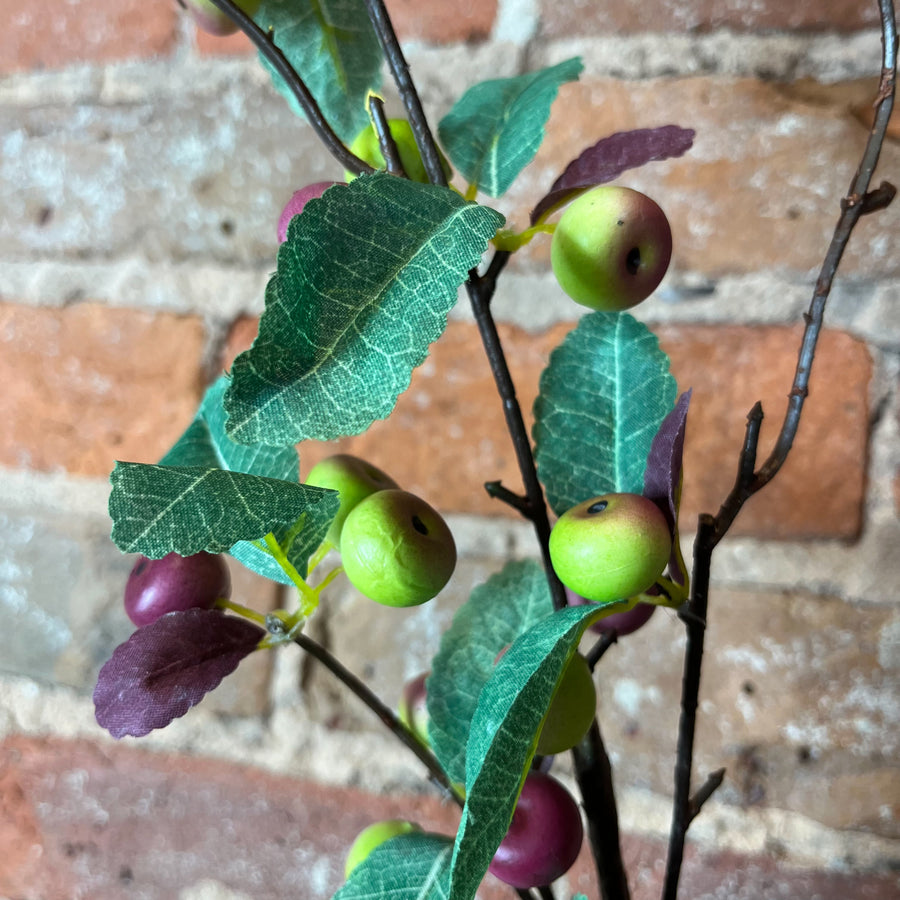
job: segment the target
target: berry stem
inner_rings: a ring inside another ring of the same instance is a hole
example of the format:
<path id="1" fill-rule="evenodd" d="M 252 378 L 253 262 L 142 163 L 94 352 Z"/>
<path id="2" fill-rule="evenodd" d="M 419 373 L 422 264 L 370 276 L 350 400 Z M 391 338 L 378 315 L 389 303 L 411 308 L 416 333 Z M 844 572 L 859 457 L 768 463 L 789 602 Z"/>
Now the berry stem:
<path id="1" fill-rule="evenodd" d="M 297 589 L 300 597 L 300 615 L 306 618 L 314 612 L 319 602 L 319 594 L 317 590 L 310 587 L 287 557 L 285 553 L 274 534 L 270 532 L 264 539 L 266 549 L 279 565 Z"/>
<path id="2" fill-rule="evenodd" d="M 224 610 L 230 610 L 235 613 L 264 627 L 266 624 L 266 616 L 252 609 L 225 598 L 220 598 L 215 601 L 214 607 Z"/>

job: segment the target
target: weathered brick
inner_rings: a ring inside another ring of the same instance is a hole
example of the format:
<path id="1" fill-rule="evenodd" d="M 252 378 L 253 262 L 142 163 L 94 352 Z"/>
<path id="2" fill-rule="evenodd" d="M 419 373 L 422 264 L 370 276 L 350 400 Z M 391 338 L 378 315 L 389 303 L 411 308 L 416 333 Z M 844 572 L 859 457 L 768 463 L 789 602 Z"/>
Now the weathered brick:
<path id="1" fill-rule="evenodd" d="M 419 40 L 437 44 L 448 44 L 461 41 L 472 41 L 486 38 L 489 34 L 495 18 L 497 9 L 497 0 L 467 0 L 452 4 L 439 0 L 387 0 L 386 6 L 401 40 Z"/>
<path id="2" fill-rule="evenodd" d="M 9 257 L 30 259 L 37 255 L 84 260 L 139 252 L 150 260 L 216 259 L 229 265 L 271 266 L 275 252 L 274 232 L 278 214 L 296 186 L 341 175 L 309 128 L 299 122 L 267 85 L 236 80 L 213 95 L 184 93 L 145 105 L 0 109 L 0 129 L 10 134 L 0 166 L 0 198 L 8 215 L 0 222 L 0 241 Z M 544 147 L 498 207 L 522 225 L 530 209 L 578 150 L 617 130 L 674 123 L 697 129 L 696 147 L 681 159 L 653 164 L 625 174 L 620 181 L 653 194 L 668 212 L 675 233 L 674 269 L 718 275 L 766 270 L 803 278 L 818 270 L 868 131 L 858 113 L 874 96 L 874 83 L 823 87 L 815 91 L 750 79 L 696 78 L 631 82 L 589 78 L 563 88 L 553 110 Z M 844 258 L 842 273 L 870 279 L 900 275 L 900 212 L 894 208 L 862 219 Z M 514 266 L 547 269 L 550 241 L 541 237 L 520 253 Z M 888 142 L 880 163 L 885 174 L 900 167 L 900 143 Z M 172 162 L 161 170 L 159 159 Z"/>
<path id="3" fill-rule="evenodd" d="M 469 0 L 451 7 L 439 0 L 423 3 L 416 0 L 393 0 L 387 3 L 388 11 L 400 39 L 420 41 L 437 44 L 449 44 L 461 41 L 484 40 L 489 34 L 496 15 L 497 0 Z M 219 38 L 197 30 L 195 41 L 198 51 L 204 55 L 235 55 L 255 52 L 251 43 L 242 33 Z"/>
<path id="4" fill-rule="evenodd" d="M 728 776 L 716 799 L 729 806 L 791 810 L 834 829 L 863 828 L 890 839 L 900 837 L 900 766 L 898 679 L 895 657 L 900 618 L 895 610 L 882 606 L 848 604 L 837 598 L 759 590 L 732 590 L 714 586 L 711 594 L 696 747 L 697 781 L 724 765 Z M 670 793 L 679 713 L 685 627 L 671 610 L 659 609 L 643 629 L 622 638 L 597 667 L 599 718 L 619 787 L 648 789 L 664 797 Z M 462 560 L 449 586 L 433 604 L 412 610 L 386 610 L 349 588 L 328 598 L 326 633 L 332 651 L 389 703 L 397 703 L 404 682 L 428 668 L 444 629 L 474 587 L 500 568 L 497 559 Z M 317 720 L 348 731 L 370 729 L 371 715 L 314 666 L 304 681 L 310 712 Z"/>
<path id="5" fill-rule="evenodd" d="M 129 894 L 153 900 L 169 900 L 210 879 L 234 891 L 246 891 L 256 900 L 280 900 L 289 896 L 311 900 L 330 897 L 343 880 L 344 854 L 358 831 L 375 820 L 402 816 L 413 818 L 432 831 L 455 832 L 458 813 L 434 797 L 375 797 L 358 791 L 330 788 L 212 760 L 155 756 L 127 746 L 101 748 L 89 743 L 12 739 L 0 747 L 0 805 L 7 813 L 0 821 L 4 848 L 16 848 L 17 854 L 4 853 L 0 866 L 0 891 L 15 896 L 40 896 L 46 900 L 61 900 L 89 885 L 91 898 L 107 900 Z M 483 900 L 507 895 L 496 886 Z"/>
<path id="6" fill-rule="evenodd" d="M 126 59 L 150 57 L 170 52 L 174 43 L 176 15 L 173 1 L 147 2 L 143 0 L 80 0 L 76 3 L 60 3 L 53 0 L 6 0 L 4 7 L 5 26 L 0 34 L 0 72 L 62 67 L 77 62 L 98 63 Z"/>
<path id="7" fill-rule="evenodd" d="M 0 464 L 43 471 L 65 470 L 74 474 L 105 476 L 116 459 L 156 463 L 191 420 L 202 390 L 204 329 L 199 318 L 154 314 L 87 303 L 60 308 L 30 308 L 0 303 L 0 380 L 6 386 L 0 398 L 0 414 L 5 424 L 0 442 Z"/>
<path id="8" fill-rule="evenodd" d="M 300 447 L 303 472 L 330 452 L 350 452 L 371 460 L 444 511 L 495 515 L 508 513 L 508 508 L 484 494 L 483 482 L 499 479 L 515 491 L 521 483 L 492 378 L 474 325 L 452 321 L 388 419 L 373 424 L 365 434 L 324 444 L 309 442 Z M 733 484 L 747 413 L 758 399 L 768 415 L 761 438 L 760 461 L 773 445 L 795 369 L 800 332 L 788 327 L 664 326 L 657 330 L 681 390 L 694 389 L 687 434 L 682 520 L 687 531 L 693 529 L 697 512 L 716 512 Z M 749 502 L 736 521 L 733 533 L 789 539 L 818 537 L 853 538 L 860 531 L 865 480 L 868 433 L 868 387 L 873 368 L 866 346 L 848 335 L 824 331 L 811 380 L 810 394 L 791 455 L 774 483 Z M 536 337 L 509 325 L 499 328 L 522 408 L 528 422 L 540 374 L 551 352 L 571 326 L 559 325 Z M 233 338 L 225 365 L 252 339 L 253 326 L 245 319 L 239 340 Z"/>
<path id="9" fill-rule="evenodd" d="M 248 55 L 256 52 L 252 43 L 248 37 L 241 32 L 226 36 L 215 36 L 195 28 L 194 37 L 194 42 L 198 52 L 205 56 L 225 56 Z"/>
<path id="10" fill-rule="evenodd" d="M 295 189 L 309 182 L 342 176 L 339 168 L 320 145 L 311 129 L 299 120 L 265 80 L 251 82 L 249 65 L 244 75 L 201 84 L 195 92 L 183 87 L 147 102 L 29 107 L 0 106 L 0 130 L 6 137 L 0 163 L 0 199 L 5 211 L 0 220 L 0 244 L 8 258 L 33 259 L 38 256 L 87 260 L 138 255 L 153 263 L 215 258 L 229 266 L 272 267 L 277 249 L 277 216 Z"/>
<path id="11" fill-rule="evenodd" d="M 819 270 L 840 211 L 840 200 L 847 191 L 867 139 L 868 128 L 860 119 L 860 110 L 875 99 L 876 81 L 814 87 L 743 79 L 697 77 L 630 82 L 588 78 L 562 89 L 552 111 L 545 141 L 532 164 L 514 186 L 506 201 L 514 204 L 513 220 L 524 227 L 529 210 L 574 156 L 603 137 L 616 132 L 673 123 L 696 131 L 695 146 L 679 159 L 655 163 L 624 173 L 616 182 L 647 192 L 663 206 L 671 222 L 674 236 L 673 269 L 702 272 L 712 276 L 761 270 L 813 273 Z M 900 249 L 897 208 L 861 220 L 842 262 L 842 274 L 865 277 L 896 276 Z M 534 240 L 517 262 L 547 267 L 550 241 Z M 900 168 L 900 144 L 890 140 L 884 145 L 880 172 L 887 174 Z"/>
<path id="12" fill-rule="evenodd" d="M 541 36 L 548 38 L 578 36 L 616 32 L 702 32 L 725 27 L 738 32 L 781 30 L 810 31 L 834 30 L 844 32 L 876 25 L 879 21 L 876 3 L 861 3 L 856 0 L 829 0 L 815 5 L 779 3 L 775 0 L 763 0 L 751 3 L 746 0 L 698 0 L 689 4 L 676 0 L 653 0 L 647 3 L 594 2 L 590 0 L 575 0 L 565 3 L 541 0 Z"/>
<path id="13" fill-rule="evenodd" d="M 214 896 L 258 900 L 325 900 L 342 884 L 344 855 L 355 834 L 375 820 L 397 817 L 411 818 L 428 829 L 452 835 L 459 817 L 455 807 L 433 797 L 404 794 L 377 797 L 358 790 L 329 787 L 208 759 L 154 755 L 126 745 L 113 746 L 48 739 L 12 738 L 0 745 L 0 839 L 6 851 L 0 859 L 0 890 L 8 895 L 56 900 L 83 894 L 102 900 L 138 895 L 149 900 Z M 772 855 L 700 852 L 689 846 L 681 881 L 683 894 L 708 900 L 733 900 L 737 897 L 816 897 L 820 900 L 882 900 L 897 893 L 896 874 L 829 871 L 791 868 Z M 659 840 L 625 833 L 621 845 L 635 900 L 659 897 L 666 846 Z M 569 892 L 580 890 L 596 896 L 596 873 L 586 846 L 566 879 Z M 509 898 L 510 889 L 488 876 L 478 894 L 479 900 Z"/>
<path id="14" fill-rule="evenodd" d="M 788 460 L 771 484 L 749 501 L 735 524 L 735 533 L 785 539 L 830 537 L 848 539 L 858 536 L 862 522 L 868 442 L 868 389 L 872 376 L 872 364 L 867 345 L 843 333 L 825 330 L 821 337 L 798 433 Z M 704 327 L 668 326 L 659 330 L 663 347 L 672 357 L 672 369 L 682 390 L 693 387 L 692 406 L 687 429 L 682 520 L 690 530 L 699 512 L 716 512 L 733 485 L 747 414 L 758 399 L 765 413 L 758 458 L 760 465 L 774 446 L 787 406 L 787 396 L 794 375 L 801 334 L 800 328 Z"/>

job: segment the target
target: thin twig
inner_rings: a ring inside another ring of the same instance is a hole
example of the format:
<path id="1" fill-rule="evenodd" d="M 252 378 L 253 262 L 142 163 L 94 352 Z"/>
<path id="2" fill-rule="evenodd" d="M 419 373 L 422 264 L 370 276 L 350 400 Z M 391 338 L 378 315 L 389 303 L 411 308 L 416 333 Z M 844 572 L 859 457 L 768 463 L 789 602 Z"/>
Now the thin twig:
<path id="1" fill-rule="evenodd" d="M 875 120 L 860 162 L 846 197 L 841 200 L 841 213 L 817 279 L 809 309 L 804 317 L 806 323 L 793 382 L 788 397 L 788 408 L 774 448 L 768 458 L 752 477 L 736 484 L 720 509 L 716 519 L 716 543 L 723 537 L 746 500 L 772 480 L 785 461 L 795 438 L 808 389 L 812 365 L 818 338 L 823 325 L 825 307 L 839 266 L 853 230 L 861 217 L 870 212 L 872 206 L 883 210 L 893 196 L 892 185 L 883 185 L 870 195 L 869 188 L 878 161 L 893 107 L 897 56 L 897 34 L 892 0 L 879 0 L 882 21 L 883 65 L 876 105 Z"/>
<path id="2" fill-rule="evenodd" d="M 609 631 L 605 631 L 584 656 L 591 671 L 593 671 L 599 661 L 606 652 L 617 642 L 618 636 L 616 629 L 610 629 Z"/>
<path id="3" fill-rule="evenodd" d="M 381 152 L 385 160 L 387 172 L 400 177 L 407 177 L 396 142 L 390 130 L 389 123 L 384 110 L 384 100 L 373 93 L 369 98 L 368 106 Z"/>
<path id="4" fill-rule="evenodd" d="M 437 147 L 417 91 L 409 71 L 409 67 L 401 48 L 388 13 L 382 0 L 365 0 L 370 20 L 378 37 L 403 103 L 427 174 L 432 184 L 447 186 L 447 179 L 443 169 Z"/>
<path id="5" fill-rule="evenodd" d="M 892 0 L 878 0 L 882 29 L 882 76 L 875 104 L 875 121 L 848 194 L 841 202 L 841 213 L 816 283 L 809 309 L 804 316 L 806 324 L 798 355 L 798 362 L 788 400 L 788 408 L 774 449 L 760 468 L 755 470 L 756 451 L 763 411 L 758 403 L 750 413 L 735 484 L 716 516 L 701 514 L 694 546 L 694 569 L 691 598 L 685 617 L 687 632 L 676 762 L 672 820 L 663 895 L 664 900 L 676 900 L 687 830 L 699 807 L 695 801 L 705 799 L 699 791 L 692 802 L 690 791 L 693 750 L 709 592 L 709 576 L 713 550 L 728 530 L 747 499 L 770 482 L 784 464 L 795 438 L 808 389 L 811 369 L 817 342 L 823 324 L 825 308 L 838 267 L 852 232 L 860 217 L 889 203 L 894 193 L 890 184 L 870 193 L 869 188 L 884 140 L 894 101 L 898 41 Z"/>
<path id="6" fill-rule="evenodd" d="M 691 821 L 698 815 L 703 806 L 723 783 L 726 772 L 726 768 L 720 768 L 709 775 L 704 783 L 695 793 L 690 799 L 689 803 L 690 817 Z"/>
<path id="7" fill-rule="evenodd" d="M 598 874 L 601 900 L 629 900 L 630 894 L 620 848 L 617 808 L 614 795 L 611 766 L 603 744 L 596 719 L 585 738 L 572 750 L 576 777 L 588 823 L 588 837 Z"/>
<path id="8" fill-rule="evenodd" d="M 264 31 L 232 0 L 209 0 L 218 8 L 232 19 L 249 38 L 284 80 L 299 104 L 309 123 L 332 156 L 346 169 L 358 174 L 374 172 L 373 168 L 350 152 L 333 130 L 323 114 L 318 104 L 301 77 L 274 42 L 272 35 Z"/>
<path id="9" fill-rule="evenodd" d="M 451 782 L 435 757 L 402 723 L 394 712 L 360 679 L 349 670 L 325 648 L 301 631 L 293 637 L 294 642 L 329 670 L 369 708 L 396 737 L 409 748 L 427 768 L 431 777 L 448 792 L 454 801 L 460 806 L 464 806 L 464 799 L 460 793 L 458 787 Z"/>
<path id="10" fill-rule="evenodd" d="M 490 304 L 496 285 L 496 278 L 509 256 L 496 254 L 483 280 L 473 269 L 466 285 L 476 322 L 501 401 L 508 430 L 510 434 L 528 500 L 528 516 L 535 528 L 555 608 L 560 609 L 566 605 L 564 588 L 552 568 L 548 551 L 550 524 L 542 488 L 538 479 L 529 437 L 497 329 L 490 311 Z M 446 186 L 447 182 L 433 135 L 429 126 L 417 91 L 389 16 L 382 0 L 365 0 L 369 15 L 403 102 L 429 177 L 432 183 Z"/>
<path id="11" fill-rule="evenodd" d="M 500 500 L 521 513 L 527 517 L 530 515 L 530 504 L 529 499 L 512 491 L 507 488 L 499 481 L 485 482 L 484 486 L 487 493 L 491 498 Z"/>

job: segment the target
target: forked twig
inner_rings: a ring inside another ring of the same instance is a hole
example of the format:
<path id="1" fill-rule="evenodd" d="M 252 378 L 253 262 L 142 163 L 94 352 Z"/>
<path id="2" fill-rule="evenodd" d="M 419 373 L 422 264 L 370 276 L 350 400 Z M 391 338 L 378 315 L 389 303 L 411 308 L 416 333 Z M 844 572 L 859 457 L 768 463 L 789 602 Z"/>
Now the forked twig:
<path id="1" fill-rule="evenodd" d="M 303 111 L 309 123 L 326 148 L 344 168 L 357 173 L 372 173 L 373 168 L 350 152 L 331 127 L 304 81 L 274 42 L 273 35 L 264 31 L 232 0 L 209 0 L 218 8 L 232 19 L 249 38 L 287 84 Z"/>
<path id="2" fill-rule="evenodd" d="M 833 281 L 851 234 L 861 216 L 886 207 L 896 192 L 887 182 L 870 192 L 869 188 L 882 146 L 893 107 L 898 40 L 892 0 L 878 0 L 882 27 L 882 75 L 875 103 L 875 120 L 855 176 L 846 197 L 841 201 L 841 213 L 817 280 L 805 322 L 794 379 L 788 397 L 788 407 L 776 444 L 762 466 L 756 467 L 757 448 L 763 415 L 760 403 L 755 405 L 749 415 L 735 483 L 716 516 L 701 514 L 694 546 L 694 568 L 689 613 L 684 618 L 687 631 L 676 763 L 672 822 L 663 895 L 664 900 L 676 900 L 687 830 L 702 804 L 719 784 L 709 780 L 692 800 L 690 793 L 694 739 L 708 601 L 712 551 L 726 533 L 747 499 L 769 483 L 784 463 L 794 442 L 807 393 L 813 359 Z"/>

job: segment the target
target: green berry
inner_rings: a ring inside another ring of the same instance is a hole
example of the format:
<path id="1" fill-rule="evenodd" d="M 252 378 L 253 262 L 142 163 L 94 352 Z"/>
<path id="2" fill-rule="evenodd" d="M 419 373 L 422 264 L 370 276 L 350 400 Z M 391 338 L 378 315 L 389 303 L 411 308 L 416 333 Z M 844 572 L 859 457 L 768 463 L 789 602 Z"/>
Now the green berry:
<path id="1" fill-rule="evenodd" d="M 391 489 L 374 493 L 358 503 L 345 519 L 341 535 L 340 548 L 343 567 L 351 583 L 363 594 L 384 605 L 402 607 L 418 605 L 436 596 L 449 580 L 454 570 L 457 556 L 453 537 L 443 518 L 422 499 L 406 491 Z"/>
<path id="2" fill-rule="evenodd" d="M 553 527 L 549 544 L 550 557 L 558 576 L 565 586 L 586 599 L 601 602 L 633 597 L 647 590 L 663 572 L 669 560 L 672 544 L 670 530 L 664 515 L 652 501 L 638 494 L 614 493 L 587 500 L 564 513 Z"/>
<path id="3" fill-rule="evenodd" d="M 339 547 L 343 525 L 349 513 L 365 498 L 378 491 L 397 488 L 397 483 L 388 475 L 379 468 L 364 460 L 349 454 L 337 454 L 319 461 L 310 471 L 306 480 L 306 484 L 338 491 L 340 502 L 339 510 L 328 531 L 326 540 Z"/>
<path id="4" fill-rule="evenodd" d="M 648 297 L 658 286 L 668 267 L 672 251 L 672 233 L 664 212 L 652 199 L 637 191 L 624 187 L 600 186 L 581 195 L 566 208 L 554 232 L 551 247 L 551 264 L 559 285 L 575 302 L 597 310 L 620 311 L 634 306 Z"/>

